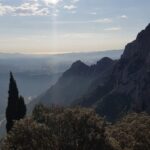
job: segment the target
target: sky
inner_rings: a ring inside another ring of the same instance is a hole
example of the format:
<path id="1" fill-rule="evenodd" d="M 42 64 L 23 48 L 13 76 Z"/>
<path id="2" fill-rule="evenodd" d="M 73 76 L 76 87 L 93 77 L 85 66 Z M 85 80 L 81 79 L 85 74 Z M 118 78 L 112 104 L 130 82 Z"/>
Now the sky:
<path id="1" fill-rule="evenodd" d="M 124 49 L 125 45 L 135 39 L 138 32 L 145 28 L 150 22 L 150 0 L 0 0 L 0 52 L 11 53 L 35 53 L 39 54 L 50 53 L 50 54 L 57 53 L 84 52 L 89 51 L 98 51 Z"/>

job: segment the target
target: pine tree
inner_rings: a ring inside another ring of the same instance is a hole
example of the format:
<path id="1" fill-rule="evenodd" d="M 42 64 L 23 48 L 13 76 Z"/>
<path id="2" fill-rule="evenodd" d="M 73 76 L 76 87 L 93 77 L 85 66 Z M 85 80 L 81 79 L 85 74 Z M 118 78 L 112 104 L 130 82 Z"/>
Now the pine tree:
<path id="1" fill-rule="evenodd" d="M 21 95 L 19 98 L 19 94 L 16 82 L 14 78 L 12 73 L 10 71 L 10 79 L 9 88 L 8 95 L 9 93 L 8 100 L 8 105 L 6 109 L 6 118 L 7 122 L 6 126 L 7 132 L 9 132 L 13 126 L 15 120 L 19 120 L 25 116 L 26 112 L 26 107 L 24 103 L 24 99 Z"/>

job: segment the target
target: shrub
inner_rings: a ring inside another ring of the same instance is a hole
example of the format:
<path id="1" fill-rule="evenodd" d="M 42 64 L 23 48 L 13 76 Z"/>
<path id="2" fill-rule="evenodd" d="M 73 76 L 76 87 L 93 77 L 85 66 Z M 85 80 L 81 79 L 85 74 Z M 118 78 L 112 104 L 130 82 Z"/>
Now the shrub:
<path id="1" fill-rule="evenodd" d="M 37 150 L 50 150 L 54 148 L 50 146 L 54 145 L 50 143 L 54 140 L 49 135 L 49 129 L 43 124 L 38 124 L 34 121 L 31 119 L 28 118 L 20 121 L 17 121 L 12 129 L 4 140 L 3 139 L 2 146 L 2 150 Z"/>
<path id="2" fill-rule="evenodd" d="M 110 140 L 116 149 L 127 150 L 149 150 L 150 148 L 150 116 L 144 113 L 139 114 L 133 113 L 135 114 L 130 114 L 125 117 L 119 122 L 109 128 L 107 133 L 110 138 Z"/>
<path id="3" fill-rule="evenodd" d="M 79 108 L 66 108 L 54 107 L 46 108 L 41 105 L 37 105 L 39 106 L 36 106 L 33 112 L 33 117 L 37 122 L 42 123 L 48 126 L 51 135 L 53 135 L 57 139 L 54 147 L 58 147 L 58 149 L 67 150 L 65 149 L 76 150 L 95 150 L 99 149 L 104 150 L 108 149 L 111 150 L 110 146 L 107 142 L 105 135 L 105 121 L 96 114 L 93 109 Z"/>
<path id="4" fill-rule="evenodd" d="M 29 118 L 16 122 L 14 126 L 7 136 L 3 141 L 2 150 L 98 150 L 96 149 L 105 150 L 113 150 L 107 139 L 105 135 L 105 131 L 106 125 L 105 121 L 96 114 L 92 109 L 78 108 L 67 108 L 53 107 L 47 108 L 41 105 L 39 105 L 34 108 L 32 119 Z"/>

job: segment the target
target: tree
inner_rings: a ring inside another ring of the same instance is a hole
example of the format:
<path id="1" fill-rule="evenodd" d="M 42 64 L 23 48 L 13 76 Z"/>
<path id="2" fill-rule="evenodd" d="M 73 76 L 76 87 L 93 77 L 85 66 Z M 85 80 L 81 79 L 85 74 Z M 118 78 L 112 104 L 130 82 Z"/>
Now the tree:
<path id="1" fill-rule="evenodd" d="M 20 118 L 24 118 L 26 114 L 26 106 L 24 102 L 24 98 L 21 96 L 19 97 L 18 106 L 18 121 Z"/>
<path id="2" fill-rule="evenodd" d="M 12 73 L 10 71 L 10 79 L 9 88 L 8 95 L 9 93 L 8 100 L 8 105 L 6 109 L 6 118 L 7 122 L 6 126 L 7 132 L 9 132 L 13 126 L 15 120 L 18 120 L 24 117 L 26 113 L 26 107 L 24 103 L 24 100 L 22 96 L 19 97 L 19 94 L 16 82 L 14 78 Z"/>
<path id="3" fill-rule="evenodd" d="M 3 150 L 59 150 L 51 146 L 54 144 L 50 144 L 53 142 L 53 138 L 52 140 L 51 137 L 48 127 L 44 126 L 46 125 L 38 124 L 30 118 L 25 118 L 27 119 L 21 119 L 20 121 L 16 121 L 12 129 L 3 141 L 2 141 L 0 149 Z"/>
<path id="4" fill-rule="evenodd" d="M 16 121 L 12 129 L 3 141 L 1 150 L 28 150 L 26 149 L 35 150 L 90 150 L 114 150 L 107 139 L 105 133 L 105 129 L 107 124 L 104 119 L 98 116 L 93 110 L 84 108 L 67 108 L 53 107 L 55 106 L 49 108 L 42 105 L 35 106 L 33 113 L 32 118 L 21 119 L 20 121 Z"/>
<path id="5" fill-rule="evenodd" d="M 70 150 L 95 150 L 99 149 L 104 150 L 111 150 L 113 149 L 109 143 L 105 134 L 106 123 L 103 118 L 99 117 L 92 109 L 80 108 L 67 108 L 53 107 L 53 106 L 49 108 L 41 105 L 37 105 L 39 106 L 36 106 L 33 112 L 33 119 L 39 123 L 46 125 L 49 129 L 51 137 L 55 137 L 54 143 L 50 143 L 55 145 L 52 146 L 54 147 L 63 150 L 69 149 Z"/>
<path id="6" fill-rule="evenodd" d="M 114 125 L 110 127 L 107 131 L 110 138 L 111 143 L 114 143 L 112 144 L 116 149 L 117 150 L 149 150 L 150 148 L 150 117 L 148 114 L 144 113 L 137 114 L 135 113 L 133 114 L 129 114 L 122 119 L 122 120 L 118 122 Z"/>

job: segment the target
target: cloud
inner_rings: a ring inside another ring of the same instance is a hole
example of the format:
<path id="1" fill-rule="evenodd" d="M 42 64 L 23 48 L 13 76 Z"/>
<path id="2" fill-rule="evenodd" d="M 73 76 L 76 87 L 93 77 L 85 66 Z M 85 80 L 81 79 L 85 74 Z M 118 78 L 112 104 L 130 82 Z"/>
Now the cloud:
<path id="1" fill-rule="evenodd" d="M 43 8 L 41 9 L 36 11 L 31 15 L 40 16 L 45 16 L 50 15 L 49 9 L 47 8 Z M 52 13 L 51 15 L 53 15 Z"/>
<path id="2" fill-rule="evenodd" d="M 0 2 L 0 14 L 1 16 L 7 13 L 8 14 L 9 14 L 15 11 L 16 10 L 12 7 L 8 5 L 4 5 L 4 7 Z"/>
<path id="3" fill-rule="evenodd" d="M 120 16 L 121 19 L 128 19 L 128 16 L 124 15 Z"/>
<path id="4" fill-rule="evenodd" d="M 21 5 L 17 7 L 13 7 L 15 11 L 13 13 L 17 15 L 18 14 L 23 16 L 26 15 L 24 16 L 29 15 L 35 15 L 36 13 L 42 11 L 40 10 L 39 9 L 39 4 L 37 3 L 25 3 L 21 4 Z"/>
<path id="5" fill-rule="evenodd" d="M 81 0 L 71 0 L 71 4 L 69 5 L 64 5 L 64 9 L 68 10 L 73 14 L 74 14 L 78 11 L 74 10 L 77 8 L 76 3 L 80 1 Z"/>
<path id="6" fill-rule="evenodd" d="M 59 3 L 59 2 L 63 0 L 43 0 L 43 2 L 47 5 L 55 5 Z"/>
<path id="7" fill-rule="evenodd" d="M 104 29 L 106 31 L 120 31 L 121 29 L 121 27 L 113 27 Z"/>
<path id="8" fill-rule="evenodd" d="M 88 14 L 93 15 L 97 15 L 97 12 L 91 12 Z"/>
<path id="9" fill-rule="evenodd" d="M 57 6 L 55 10 L 52 10 L 51 4 L 53 7 L 53 5 L 57 5 L 58 3 L 62 1 L 63 0 L 26 0 L 25 2 L 18 5 L 12 5 L 8 4 L 10 5 L 3 4 L 1 1 L 0 6 L 0 14 L 1 16 L 5 15 L 18 16 L 45 16 L 49 15 L 56 16 L 58 15 L 58 10 L 56 13 L 57 8 Z"/>
<path id="10" fill-rule="evenodd" d="M 58 16 L 59 12 L 57 11 L 56 13 L 56 10 L 63 8 L 67 10 L 71 11 L 72 14 L 77 12 L 74 10 L 77 8 L 76 5 L 77 2 L 79 2 L 79 0 L 70 0 L 70 3 L 69 1 L 59 0 L 23 0 L 25 1 L 20 4 L 13 4 L 13 5 L 9 3 L 4 3 L 0 2 L 0 14 L 1 16 L 5 15 L 18 16 L 47 16 L 49 15 L 54 16 Z M 57 5 L 61 2 L 63 2 L 62 5 Z"/>
<path id="11" fill-rule="evenodd" d="M 4 1 L 0 1 L 0 16 L 6 15 L 17 16 L 50 16 L 58 16 L 59 14 L 59 12 L 54 11 L 57 10 L 61 10 L 62 8 L 71 12 L 69 13 L 75 14 L 76 12 L 75 8 L 76 9 L 77 8 L 76 3 L 80 1 L 81 0 L 20 0 L 20 2 L 18 3 L 10 3 L 9 1 L 5 2 Z M 62 3 L 60 6 L 59 3 Z"/>
<path id="12" fill-rule="evenodd" d="M 36 1 L 38 0 L 31 0 L 33 1 L 22 3 L 22 4 L 18 6 L 6 5 L 2 5 L 4 4 L 0 3 L 0 13 L 1 17 L 3 15 L 21 16 L 34 16 L 36 15 L 41 16 L 50 15 L 50 13 L 49 8 L 45 7 L 41 7 L 41 5 Z"/>
<path id="13" fill-rule="evenodd" d="M 78 0 L 72 0 L 72 3 L 76 3 L 80 1 Z"/>
<path id="14" fill-rule="evenodd" d="M 104 18 L 102 19 L 98 19 L 91 22 L 100 23 L 111 23 L 112 21 L 112 20 L 108 18 Z"/>
<path id="15" fill-rule="evenodd" d="M 66 5 L 65 4 L 64 9 L 71 10 L 78 8 L 74 5 Z"/>
<path id="16" fill-rule="evenodd" d="M 110 19 L 106 18 L 102 19 L 92 20 L 84 20 L 70 21 L 71 20 L 65 21 L 58 21 L 55 23 L 60 24 L 83 24 L 92 23 L 105 24 L 114 22 Z M 77 12 L 72 12 L 72 11 L 70 12 L 75 13 Z"/>
<path id="17" fill-rule="evenodd" d="M 52 16 L 57 17 L 59 15 L 57 13 L 53 13 Z"/>

